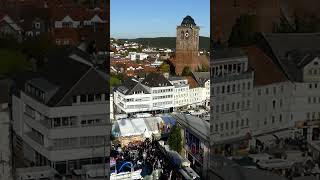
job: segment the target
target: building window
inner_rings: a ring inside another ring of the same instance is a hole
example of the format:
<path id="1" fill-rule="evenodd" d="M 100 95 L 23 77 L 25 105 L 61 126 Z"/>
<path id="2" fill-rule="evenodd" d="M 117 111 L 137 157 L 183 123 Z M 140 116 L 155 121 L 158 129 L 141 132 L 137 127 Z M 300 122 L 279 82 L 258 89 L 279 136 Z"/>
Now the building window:
<path id="1" fill-rule="evenodd" d="M 85 95 L 81 95 L 80 98 L 80 102 L 87 102 L 87 96 Z"/>
<path id="2" fill-rule="evenodd" d="M 258 89 L 258 93 L 257 93 L 259 97 L 261 94 L 261 89 Z"/>
<path id="3" fill-rule="evenodd" d="M 94 95 L 93 94 L 89 94 L 88 97 L 88 102 L 93 102 L 94 100 Z"/>
<path id="4" fill-rule="evenodd" d="M 73 103 L 77 103 L 77 96 L 73 96 L 72 99 Z"/>
<path id="5" fill-rule="evenodd" d="M 249 121 L 247 117 L 246 120 L 246 126 L 249 126 Z"/>
<path id="6" fill-rule="evenodd" d="M 101 101 L 101 94 L 95 94 L 95 101 Z"/>
<path id="7" fill-rule="evenodd" d="M 279 118 L 279 122 L 282 122 L 282 115 L 280 113 Z"/>
<path id="8" fill-rule="evenodd" d="M 62 120 L 62 126 L 69 126 L 69 118 L 67 117 L 63 117 Z"/>
<path id="9" fill-rule="evenodd" d="M 276 117 L 272 116 L 272 124 L 276 123 L 275 122 L 275 118 Z"/>
<path id="10" fill-rule="evenodd" d="M 276 101 L 274 99 L 272 103 L 273 109 L 275 109 L 276 103 Z"/>
<path id="11" fill-rule="evenodd" d="M 60 127 L 61 125 L 61 119 L 59 118 L 54 118 L 53 121 L 54 119 L 53 126 L 54 127 Z"/>
<path id="12" fill-rule="evenodd" d="M 251 83 L 249 81 L 247 85 L 248 86 L 247 88 L 249 91 L 251 87 Z"/>
<path id="13" fill-rule="evenodd" d="M 266 89 L 266 95 L 270 94 L 269 93 L 269 89 L 267 87 Z"/>
<path id="14" fill-rule="evenodd" d="M 276 94 L 276 87 L 273 87 L 273 94 Z"/>

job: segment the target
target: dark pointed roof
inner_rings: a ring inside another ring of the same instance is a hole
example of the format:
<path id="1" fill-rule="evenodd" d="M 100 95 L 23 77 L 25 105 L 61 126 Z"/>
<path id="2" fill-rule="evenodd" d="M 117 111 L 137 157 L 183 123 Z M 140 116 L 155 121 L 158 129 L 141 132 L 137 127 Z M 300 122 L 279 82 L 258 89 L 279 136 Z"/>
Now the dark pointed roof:
<path id="1" fill-rule="evenodd" d="M 55 89 L 54 94 L 44 103 L 50 107 L 65 106 L 72 105 L 72 96 L 84 94 L 100 94 L 102 93 L 109 94 L 108 80 L 105 76 L 106 72 L 101 71 L 91 64 L 91 60 L 90 56 L 79 50 L 69 47 L 65 47 L 51 50 L 46 57 L 48 61 L 43 66 L 39 68 L 37 72 L 26 72 L 13 78 L 15 82 L 15 95 L 21 90 L 24 90 L 24 86 L 26 82 L 31 82 L 35 83 L 43 89 Z M 75 55 L 73 57 L 69 55 Z"/>
<path id="2" fill-rule="evenodd" d="M 263 39 L 259 42 L 259 46 L 262 47 L 268 56 L 272 57 L 273 61 L 278 65 L 290 80 L 295 81 L 301 82 L 303 79 L 303 67 L 308 64 L 317 57 L 320 57 L 320 48 L 314 45 L 320 43 L 320 33 L 265 33 L 263 35 Z"/>
<path id="3" fill-rule="evenodd" d="M 142 84 L 149 87 L 160 87 L 169 86 L 173 86 L 168 79 L 165 78 L 162 74 L 158 73 L 153 72 L 155 73 L 151 73 L 140 83 Z"/>
<path id="4" fill-rule="evenodd" d="M 146 94 L 149 94 L 148 90 L 140 83 L 138 79 L 131 77 L 129 78 L 122 84 L 116 88 L 117 90 L 118 91 L 126 95 L 131 95 L 136 91 L 142 91 Z"/>
<path id="5" fill-rule="evenodd" d="M 191 16 L 187 15 L 183 20 L 181 24 L 181 26 L 188 26 L 189 25 L 196 26 L 196 23 L 195 23 L 193 18 Z"/>

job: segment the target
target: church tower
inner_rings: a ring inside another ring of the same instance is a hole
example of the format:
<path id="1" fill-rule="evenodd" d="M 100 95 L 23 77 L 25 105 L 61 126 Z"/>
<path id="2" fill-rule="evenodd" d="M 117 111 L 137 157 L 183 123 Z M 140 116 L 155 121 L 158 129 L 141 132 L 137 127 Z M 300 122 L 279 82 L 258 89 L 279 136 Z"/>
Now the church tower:
<path id="1" fill-rule="evenodd" d="M 195 24 L 194 19 L 190 16 L 186 16 L 183 20 L 180 26 L 177 26 L 176 43 L 176 51 L 194 51 L 198 52 L 199 46 L 199 32 L 200 28 Z"/>
<path id="2" fill-rule="evenodd" d="M 188 67 L 192 71 L 196 71 L 201 63 L 200 63 L 198 51 L 199 49 L 199 34 L 200 28 L 196 24 L 194 20 L 191 16 L 186 16 L 183 20 L 181 24 L 182 25 L 177 26 L 176 43 L 176 48 L 174 60 L 175 72 L 177 75 L 181 75 L 182 72 L 184 68 Z"/>

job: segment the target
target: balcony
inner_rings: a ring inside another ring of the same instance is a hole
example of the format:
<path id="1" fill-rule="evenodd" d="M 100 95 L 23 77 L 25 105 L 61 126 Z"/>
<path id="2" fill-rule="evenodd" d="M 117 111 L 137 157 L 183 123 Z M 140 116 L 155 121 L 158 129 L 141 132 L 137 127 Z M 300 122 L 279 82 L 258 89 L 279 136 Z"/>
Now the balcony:
<path id="1" fill-rule="evenodd" d="M 43 139 L 41 137 L 37 136 L 38 135 L 34 132 L 31 131 L 24 134 L 34 141 L 40 145 L 44 146 L 42 145 L 44 145 Z"/>
<path id="2" fill-rule="evenodd" d="M 248 79 L 253 78 L 253 73 L 251 72 L 246 72 L 244 73 L 232 75 L 223 76 L 214 78 L 213 79 L 211 83 L 211 84 L 214 83 L 218 83 L 232 81 L 240 80 L 244 79 Z"/>
<path id="3" fill-rule="evenodd" d="M 43 144 L 40 139 L 39 139 L 31 133 L 26 133 L 24 137 L 23 135 L 23 140 L 36 151 L 46 157 L 51 161 L 61 161 L 70 160 L 83 159 L 87 158 L 109 156 L 110 154 L 110 141 L 106 141 L 105 148 L 103 145 L 97 146 L 93 146 L 81 147 L 77 146 L 61 148 L 51 147 L 44 147 Z"/>
<path id="4" fill-rule="evenodd" d="M 31 127 L 43 134 L 44 136 L 49 138 L 50 139 L 65 138 L 86 136 L 99 136 L 106 135 L 110 134 L 111 130 L 110 131 L 111 126 L 110 123 L 98 125 L 88 126 L 83 127 L 77 124 L 73 126 L 63 127 L 52 128 L 48 119 L 47 120 L 43 120 L 37 121 L 26 115 L 24 115 L 24 122 L 30 126 Z"/>

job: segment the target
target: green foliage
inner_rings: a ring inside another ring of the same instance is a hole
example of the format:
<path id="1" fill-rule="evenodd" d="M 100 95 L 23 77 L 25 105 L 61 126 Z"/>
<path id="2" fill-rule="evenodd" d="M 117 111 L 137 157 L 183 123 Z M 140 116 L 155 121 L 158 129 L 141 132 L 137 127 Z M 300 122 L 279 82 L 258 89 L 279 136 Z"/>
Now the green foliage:
<path id="1" fill-rule="evenodd" d="M 198 66 L 197 72 L 208 72 L 209 71 L 209 67 L 203 64 L 200 66 Z"/>
<path id="2" fill-rule="evenodd" d="M 239 17 L 236 22 L 232 29 L 232 31 L 228 41 L 229 45 L 233 47 L 238 47 L 247 46 L 254 43 L 257 37 L 257 33 L 255 32 L 254 31 L 254 16 L 247 15 L 243 15 Z"/>
<path id="3" fill-rule="evenodd" d="M 21 43 L 21 51 L 29 57 L 33 57 L 38 60 L 42 60 L 49 50 L 55 47 L 55 45 L 53 41 L 50 37 L 42 36 L 40 37 L 32 37 L 25 40 Z"/>
<path id="4" fill-rule="evenodd" d="M 185 66 L 181 74 L 181 76 L 191 76 L 192 74 L 191 68 L 187 66 Z"/>
<path id="5" fill-rule="evenodd" d="M 290 24 L 283 16 L 281 19 L 279 25 L 276 25 L 275 33 L 311 33 L 320 32 L 320 18 L 316 17 L 314 14 L 312 14 L 297 15 L 297 13 L 295 13 L 293 18 L 294 18 L 293 22 Z"/>
<path id="6" fill-rule="evenodd" d="M 120 85 L 124 79 L 124 76 L 121 74 L 117 74 L 111 73 L 110 76 L 111 77 L 110 80 L 110 88 Z"/>
<path id="7" fill-rule="evenodd" d="M 27 60 L 26 56 L 20 52 L 16 50 L 10 49 L 0 49 L 0 58 L 1 56 L 0 65 L 0 74 L 5 75 L 14 74 L 12 73 L 20 72 L 24 71 L 31 70 L 32 67 L 30 62 L 28 61 Z"/>
<path id="8" fill-rule="evenodd" d="M 0 74 L 11 74 L 22 71 L 31 70 L 31 64 L 30 60 L 32 56 L 37 62 L 37 63 L 42 61 L 49 49 L 53 48 L 55 45 L 52 40 L 49 36 L 41 36 L 37 37 L 29 38 L 20 42 L 14 37 L 6 34 L 7 35 L 0 35 L 0 49 L 1 53 L 0 58 Z"/>
<path id="9" fill-rule="evenodd" d="M 179 153 L 181 153 L 182 149 L 182 140 L 181 129 L 176 123 L 171 129 L 170 133 L 169 134 L 168 142 L 170 149 L 175 151 Z"/>
<path id="10" fill-rule="evenodd" d="M 159 72 L 166 73 L 170 73 L 170 65 L 168 63 L 164 62 L 160 65 L 159 70 L 161 71 Z"/>
<path id="11" fill-rule="evenodd" d="M 276 27 L 275 32 L 280 33 L 280 32 L 283 33 L 291 33 L 295 31 L 295 28 L 288 22 L 286 18 L 282 16 L 280 20 L 280 21 L 279 25 L 276 25 Z"/>

